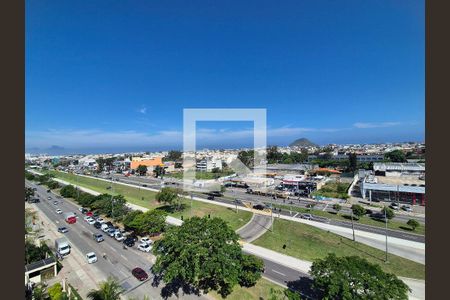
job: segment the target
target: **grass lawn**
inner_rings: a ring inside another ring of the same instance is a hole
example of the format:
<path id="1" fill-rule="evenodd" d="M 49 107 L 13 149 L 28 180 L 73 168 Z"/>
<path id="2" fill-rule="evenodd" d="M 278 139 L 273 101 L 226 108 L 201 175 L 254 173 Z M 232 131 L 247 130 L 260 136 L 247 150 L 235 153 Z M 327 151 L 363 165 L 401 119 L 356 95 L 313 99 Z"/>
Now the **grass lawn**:
<path id="1" fill-rule="evenodd" d="M 384 263 L 385 252 L 340 236 L 309 225 L 280 219 L 275 219 L 274 226 L 274 232 L 267 232 L 253 243 L 256 245 L 270 249 L 281 253 L 309 261 L 323 258 L 330 252 L 334 253 L 338 256 L 350 256 L 354 255 L 362 257 L 373 263 L 379 264 L 383 270 L 397 275 L 412 278 L 425 279 L 425 265 L 420 264 L 404 258 L 391 254 L 388 255 L 388 263 Z M 282 248 L 283 244 L 287 245 L 286 249 Z"/>
<path id="2" fill-rule="evenodd" d="M 350 196 L 347 195 L 347 190 L 351 184 L 352 183 L 350 183 L 349 183 L 327 182 L 321 189 L 316 191 L 312 193 L 312 195 L 319 196 L 328 197 L 333 198 L 346 199 Z"/>
<path id="3" fill-rule="evenodd" d="M 314 215 L 336 220 L 343 221 L 351 222 L 351 216 L 346 214 L 331 212 L 319 210 L 311 209 L 311 210 L 304 208 L 292 206 L 284 205 L 280 205 L 274 204 L 274 207 L 281 208 L 285 210 L 290 210 L 302 213 L 310 213 Z M 408 225 L 404 222 L 389 220 L 388 223 L 388 229 L 398 230 L 418 234 L 425 235 L 425 224 L 421 224 L 415 231 L 412 231 Z M 366 215 L 361 217 L 357 221 L 355 218 L 355 223 L 357 223 L 379 227 L 385 228 L 384 221 L 375 220 Z"/>
<path id="4" fill-rule="evenodd" d="M 55 171 L 47 171 L 57 177 L 70 183 L 85 187 L 101 193 L 107 193 L 112 194 L 114 190 L 114 194 L 120 194 L 124 196 L 128 202 L 151 209 L 158 208 L 164 208 L 164 206 L 155 200 L 156 192 L 146 190 L 115 183 L 107 182 L 102 180 Z M 192 203 L 192 214 L 198 216 L 206 216 L 209 214 L 213 217 L 219 217 L 228 222 L 232 229 L 237 229 L 246 224 L 251 219 L 252 213 L 245 211 L 240 211 L 237 213 L 232 209 L 225 207 L 194 200 Z M 183 211 L 173 212 L 169 212 L 169 215 L 179 218 L 183 215 L 185 219 L 191 216 L 190 200 L 183 198 L 182 203 L 184 207 Z M 106 187 L 113 185 L 113 189 L 108 189 Z M 143 196 L 145 200 L 141 200 Z"/>
<path id="5" fill-rule="evenodd" d="M 262 300 L 269 299 L 270 293 L 270 289 L 279 290 L 284 291 L 282 290 L 286 289 L 263 278 L 257 282 L 255 286 L 248 288 L 238 286 L 240 285 L 235 286 L 233 292 L 225 299 L 230 300 L 251 300 L 255 299 Z M 223 299 L 218 293 L 213 291 L 207 294 L 218 300 Z"/>

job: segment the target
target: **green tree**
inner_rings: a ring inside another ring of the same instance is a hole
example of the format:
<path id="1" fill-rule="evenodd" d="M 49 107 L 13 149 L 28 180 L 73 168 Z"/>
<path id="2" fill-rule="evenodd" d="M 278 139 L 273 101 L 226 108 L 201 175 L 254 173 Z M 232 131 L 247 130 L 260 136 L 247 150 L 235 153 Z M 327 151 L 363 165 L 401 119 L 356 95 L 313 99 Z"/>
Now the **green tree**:
<path id="1" fill-rule="evenodd" d="M 165 228 L 165 224 L 166 214 L 163 210 L 151 210 L 144 213 L 136 214 L 134 219 L 128 224 L 129 227 L 134 229 L 138 234 L 159 233 L 163 232 Z"/>
<path id="2" fill-rule="evenodd" d="M 76 188 L 72 185 L 67 185 L 63 187 L 62 187 L 60 191 L 60 195 L 65 198 L 76 198 L 77 192 Z"/>
<path id="3" fill-rule="evenodd" d="M 417 227 L 421 226 L 420 225 L 420 224 L 417 220 L 413 219 L 409 219 L 407 223 L 407 225 L 411 227 L 413 231 L 415 231 Z"/>
<path id="4" fill-rule="evenodd" d="M 400 150 L 394 150 L 385 154 L 385 158 L 388 159 L 393 162 L 405 162 L 407 161 L 404 153 Z"/>
<path id="5" fill-rule="evenodd" d="M 217 291 L 223 298 L 231 293 L 234 286 L 242 280 L 242 284 L 255 280 L 250 274 L 242 275 L 242 271 L 251 272 L 254 268 L 258 269 L 260 263 L 246 258 L 244 263 L 246 267 L 242 268 L 243 260 L 241 247 L 238 242 L 239 236 L 228 225 L 225 221 L 219 218 L 193 217 L 184 222 L 181 226 L 169 228 L 165 234 L 164 239 L 155 242 L 154 252 L 157 257 L 156 262 L 153 267 L 153 271 L 157 277 L 163 280 L 167 284 L 173 285 L 177 283 L 183 283 L 196 290 L 206 293 L 212 290 Z"/>
<path id="6" fill-rule="evenodd" d="M 365 215 L 366 213 L 366 209 L 360 205 L 356 204 L 353 204 L 351 207 L 352 210 L 354 215 L 358 218 L 359 218 Z"/>
<path id="7" fill-rule="evenodd" d="M 177 161 L 181 159 L 183 153 L 180 151 L 172 150 L 170 151 L 169 151 L 167 156 L 164 157 L 164 161 Z"/>
<path id="8" fill-rule="evenodd" d="M 239 278 L 239 285 L 246 287 L 254 286 L 261 277 L 264 269 L 264 264 L 263 260 L 253 255 L 243 254 L 241 260 L 241 265 L 242 269 Z"/>
<path id="9" fill-rule="evenodd" d="M 56 189 L 60 187 L 60 185 L 57 181 L 51 180 L 49 180 L 46 184 L 49 189 Z"/>
<path id="10" fill-rule="evenodd" d="M 118 300 L 120 299 L 120 295 L 124 290 L 121 286 L 116 280 L 111 277 L 109 277 L 106 281 L 101 283 L 99 289 L 97 290 L 91 290 L 87 295 L 88 298 L 94 300 Z"/>
<path id="11" fill-rule="evenodd" d="M 138 216 L 143 214 L 143 212 L 139 210 L 133 210 L 129 212 L 128 212 L 123 219 L 122 222 L 126 230 L 127 229 L 136 230 L 134 221 Z"/>
<path id="12" fill-rule="evenodd" d="M 34 197 L 35 193 L 33 189 L 28 187 L 25 187 L 25 200 L 28 201 L 33 197 Z"/>
<path id="13" fill-rule="evenodd" d="M 145 175 L 147 172 L 147 166 L 143 165 L 139 165 L 136 170 L 137 173 L 140 173 L 138 174 L 142 176 Z"/>
<path id="14" fill-rule="evenodd" d="M 32 299 L 35 300 L 46 300 L 47 298 L 46 294 L 46 290 L 44 286 L 42 284 L 38 284 L 33 288 L 32 295 Z"/>
<path id="15" fill-rule="evenodd" d="M 355 172 L 357 168 L 357 157 L 356 153 L 351 153 L 348 155 L 349 159 L 349 169 L 351 172 Z"/>
<path id="16" fill-rule="evenodd" d="M 156 178 L 160 177 L 162 178 L 165 173 L 165 168 L 161 166 L 156 166 L 153 171 L 154 175 Z"/>
<path id="17" fill-rule="evenodd" d="M 63 293 L 62 286 L 60 283 L 56 283 L 49 288 L 48 287 L 48 292 L 50 299 L 51 300 L 59 300 L 63 297 Z"/>
<path id="18" fill-rule="evenodd" d="M 181 208 L 180 207 L 180 200 L 178 194 L 178 190 L 174 188 L 168 187 L 163 187 L 157 194 L 155 198 L 159 203 L 163 203 L 177 209 Z"/>
<path id="19" fill-rule="evenodd" d="M 321 299 L 341 299 L 345 300 L 374 299 L 399 299 L 404 300 L 408 299 L 408 286 L 394 275 L 383 271 L 379 265 L 370 263 L 366 259 L 355 256 L 342 257 L 338 257 L 331 252 L 326 258 L 317 260 L 312 265 L 310 273 L 314 279 L 313 287 L 319 290 L 323 294 Z"/>
<path id="20" fill-rule="evenodd" d="M 333 209 L 337 212 L 335 213 L 339 213 L 339 212 L 341 209 L 342 208 L 341 205 L 340 205 L 336 203 L 333 205 Z"/>
<path id="21" fill-rule="evenodd" d="M 381 212 L 383 215 L 383 217 L 385 213 L 388 220 L 389 218 L 389 220 L 393 218 L 394 218 L 395 214 L 393 210 L 390 208 L 386 206 L 384 206 L 381 211 Z"/>

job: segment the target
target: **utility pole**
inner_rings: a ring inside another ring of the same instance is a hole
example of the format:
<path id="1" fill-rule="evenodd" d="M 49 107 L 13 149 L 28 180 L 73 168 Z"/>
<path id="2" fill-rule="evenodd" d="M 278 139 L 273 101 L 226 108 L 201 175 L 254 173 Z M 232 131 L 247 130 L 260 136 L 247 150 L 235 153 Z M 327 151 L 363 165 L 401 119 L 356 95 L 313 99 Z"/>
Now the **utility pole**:
<path id="1" fill-rule="evenodd" d="M 387 222 L 387 209 L 385 206 L 384 210 L 385 224 L 385 230 L 386 246 L 385 261 L 387 264 L 388 260 L 388 242 L 387 229 L 388 231 Z"/>
<path id="2" fill-rule="evenodd" d="M 191 210 L 190 208 L 191 212 L 191 218 L 193 215 L 192 209 L 193 203 L 193 195 L 191 191 L 190 195 L 191 201 Z"/>
<path id="3" fill-rule="evenodd" d="M 273 225 L 274 221 L 273 216 L 273 204 L 271 204 L 271 221 L 272 219 L 271 226 L 271 231 L 273 234 Z"/>
<path id="4" fill-rule="evenodd" d="M 354 226 L 354 219 L 353 221 L 354 217 L 353 214 L 353 210 L 351 210 L 352 227 L 353 239 L 353 241 L 355 241 L 355 237 Z"/>

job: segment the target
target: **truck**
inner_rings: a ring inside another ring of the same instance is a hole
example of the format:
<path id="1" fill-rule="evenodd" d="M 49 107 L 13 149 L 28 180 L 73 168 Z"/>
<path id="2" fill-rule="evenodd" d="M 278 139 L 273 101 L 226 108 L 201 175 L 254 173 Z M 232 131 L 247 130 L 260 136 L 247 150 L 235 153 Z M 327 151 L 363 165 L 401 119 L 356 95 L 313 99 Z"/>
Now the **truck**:
<path id="1" fill-rule="evenodd" d="M 70 245 L 68 241 L 65 237 L 62 237 L 55 240 L 55 247 L 57 255 L 64 256 L 68 255 L 70 252 Z"/>
<path id="2" fill-rule="evenodd" d="M 64 214 L 64 218 L 67 223 L 70 224 L 76 223 L 76 215 L 74 213 L 70 212 Z"/>

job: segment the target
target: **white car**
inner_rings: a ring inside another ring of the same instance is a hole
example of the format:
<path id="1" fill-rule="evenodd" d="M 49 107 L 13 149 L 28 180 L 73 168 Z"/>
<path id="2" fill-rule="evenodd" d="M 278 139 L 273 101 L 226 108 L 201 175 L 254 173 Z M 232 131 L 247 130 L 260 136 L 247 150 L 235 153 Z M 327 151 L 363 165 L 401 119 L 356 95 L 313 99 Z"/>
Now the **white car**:
<path id="1" fill-rule="evenodd" d="M 138 250 L 145 252 L 150 252 L 152 248 L 152 246 L 149 246 L 151 245 L 145 243 L 141 243 L 138 247 Z"/>
<path id="2" fill-rule="evenodd" d="M 118 241 L 120 242 L 121 241 L 125 240 L 125 237 L 121 234 L 123 233 L 118 232 L 120 233 L 115 233 L 115 234 L 114 238 Z"/>
<path id="3" fill-rule="evenodd" d="M 147 237 L 143 237 L 140 241 L 141 245 L 142 244 L 144 243 L 149 245 L 152 244 L 153 241 L 149 238 Z"/>
<path id="4" fill-rule="evenodd" d="M 83 218 L 85 219 L 84 220 L 87 222 L 90 222 L 88 221 L 93 220 L 93 218 L 89 216 L 87 216 Z"/>
<path id="5" fill-rule="evenodd" d="M 92 219 L 87 220 L 88 224 L 93 225 L 96 221 L 95 220 L 91 218 Z"/>
<path id="6" fill-rule="evenodd" d="M 86 258 L 89 264 L 97 262 L 97 258 L 95 253 L 93 252 L 88 253 L 86 254 Z"/>
<path id="7" fill-rule="evenodd" d="M 57 209 L 56 212 L 58 214 L 62 214 L 62 210 L 61 209 Z"/>
<path id="8" fill-rule="evenodd" d="M 104 219 L 99 217 L 100 218 L 98 218 L 95 220 L 101 224 L 105 223 L 105 220 Z"/>

